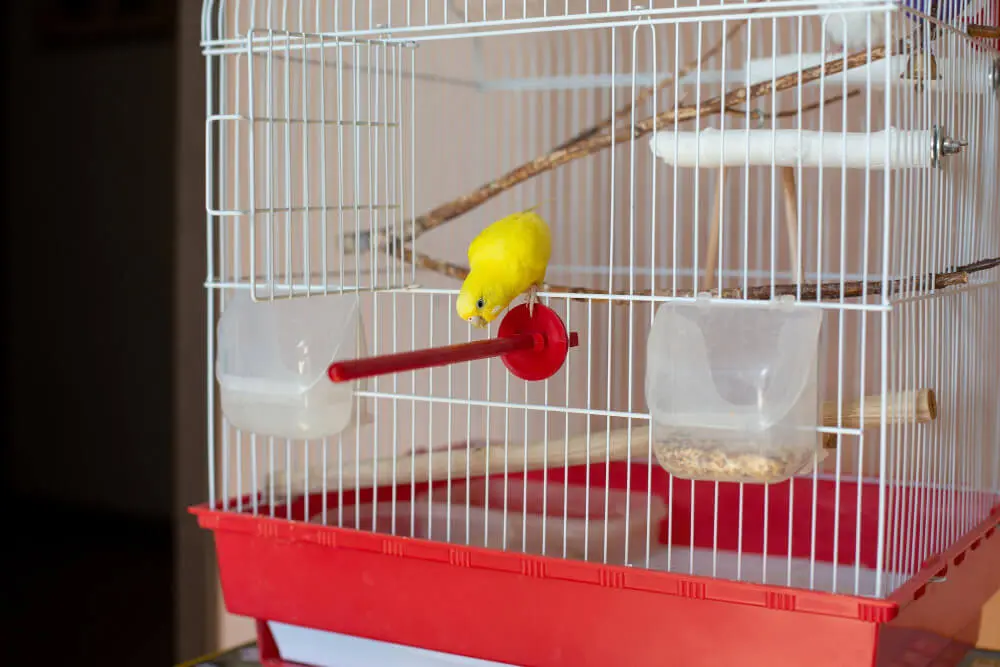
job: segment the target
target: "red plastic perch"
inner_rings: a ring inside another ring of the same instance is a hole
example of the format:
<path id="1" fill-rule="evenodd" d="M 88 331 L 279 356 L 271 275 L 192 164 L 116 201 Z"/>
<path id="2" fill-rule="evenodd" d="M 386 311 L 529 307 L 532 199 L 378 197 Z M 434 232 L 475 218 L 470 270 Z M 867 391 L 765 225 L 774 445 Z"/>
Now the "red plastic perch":
<path id="1" fill-rule="evenodd" d="M 578 333 L 574 332 L 568 334 L 562 321 L 553 310 L 541 304 L 535 304 L 533 317 L 529 315 L 527 304 L 521 304 L 508 312 L 499 326 L 497 338 L 446 346 L 332 363 L 328 369 L 328 376 L 334 382 L 344 382 L 367 377 L 410 371 L 499 356 L 510 372 L 517 377 L 530 381 L 544 380 L 555 374 L 563 364 L 570 348 L 579 345 Z"/>

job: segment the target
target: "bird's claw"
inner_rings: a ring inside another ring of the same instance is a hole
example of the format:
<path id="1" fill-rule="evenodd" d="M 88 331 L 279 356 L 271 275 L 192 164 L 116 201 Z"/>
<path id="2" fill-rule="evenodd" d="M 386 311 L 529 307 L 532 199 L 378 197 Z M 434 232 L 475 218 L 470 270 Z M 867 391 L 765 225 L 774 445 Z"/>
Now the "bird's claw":
<path id="1" fill-rule="evenodd" d="M 533 317 L 533 312 L 535 304 L 539 301 L 537 294 L 538 290 L 537 286 L 533 285 L 528 289 L 527 302 L 529 310 L 529 317 Z"/>

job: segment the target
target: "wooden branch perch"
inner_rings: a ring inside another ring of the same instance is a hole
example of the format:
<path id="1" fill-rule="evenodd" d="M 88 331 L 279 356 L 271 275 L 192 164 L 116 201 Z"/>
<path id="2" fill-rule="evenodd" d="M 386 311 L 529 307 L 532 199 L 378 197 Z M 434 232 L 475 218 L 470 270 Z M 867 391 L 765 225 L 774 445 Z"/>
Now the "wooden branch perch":
<path id="1" fill-rule="evenodd" d="M 751 119 L 782 118 L 794 117 L 801 113 L 805 113 L 813 111 L 825 106 L 830 106 L 838 102 L 855 97 L 861 93 L 861 89 L 853 89 L 845 95 L 839 94 L 832 96 L 821 101 L 805 105 L 800 108 L 780 110 L 776 112 L 772 113 L 759 110 L 750 110 L 749 115 Z M 730 107 L 725 110 L 726 114 L 747 117 L 747 108 Z"/>
<path id="2" fill-rule="evenodd" d="M 727 93 L 696 104 L 682 105 L 613 131 L 608 129 L 584 140 L 538 157 L 481 186 L 472 192 L 437 207 L 404 225 L 404 233 L 392 241 L 398 254 L 402 255 L 403 244 L 479 206 L 502 193 L 529 179 L 580 158 L 588 156 L 615 144 L 631 141 L 670 124 L 722 113 L 723 109 L 755 99 L 783 91 L 884 59 L 887 54 L 883 46 L 850 54 L 846 59 L 839 57 L 821 64 L 771 80 L 737 88 Z"/>
<path id="3" fill-rule="evenodd" d="M 613 144 L 637 138 L 672 122 L 694 119 L 701 113 L 722 113 L 740 103 L 782 91 L 885 58 L 887 53 L 883 46 L 869 51 L 862 51 L 783 76 L 773 81 L 765 81 L 735 89 L 728 94 L 710 99 L 699 105 L 681 106 L 614 131 L 604 131 L 572 144 L 552 151 L 520 166 L 469 194 L 442 205 L 406 224 L 402 235 L 390 241 L 397 256 L 419 268 L 436 272 L 461 281 L 468 275 L 468 268 L 415 252 L 405 246 L 406 242 L 471 210 L 518 184 L 567 162 L 592 154 Z M 815 299 L 818 289 L 822 299 L 850 298 L 881 293 L 882 287 L 877 281 L 868 283 L 867 287 L 859 281 L 848 281 L 843 287 L 838 283 L 792 285 L 766 286 L 750 288 L 745 298 L 764 299 L 785 294 L 800 295 L 802 299 Z M 634 295 L 645 296 L 670 294 L 670 290 L 658 289 L 642 292 L 615 292 L 560 285 L 547 285 L 544 291 L 571 294 L 603 295 L 612 300 L 614 296 Z M 940 275 L 934 280 L 937 288 L 967 282 L 967 277 Z M 742 291 L 736 288 L 722 290 L 721 296 L 729 298 L 744 298 Z M 691 296 L 694 292 L 678 290 L 673 296 Z"/>
<path id="4" fill-rule="evenodd" d="M 449 452 L 438 451 L 356 462 L 337 470 L 308 469 L 308 486 L 305 471 L 289 475 L 285 470 L 276 471 L 267 483 L 283 494 L 291 481 L 292 495 L 323 490 L 325 475 L 327 492 L 367 486 L 404 485 L 423 482 L 474 477 L 506 470 L 511 473 L 556 467 L 624 460 L 628 458 L 645 459 L 649 457 L 649 425 L 571 436 L 566 440 L 542 441 L 524 445 L 455 448 Z M 884 399 L 879 395 L 871 395 L 855 401 L 844 401 L 842 413 L 838 412 L 837 401 L 826 401 L 820 409 L 823 427 L 872 428 L 882 425 L 880 411 Z M 889 394 L 885 401 L 888 423 L 929 423 L 937 417 L 936 396 L 931 388 Z M 837 441 L 823 438 L 823 445 L 828 447 Z M 865 418 L 861 422 L 862 405 Z"/>
<path id="5" fill-rule="evenodd" d="M 888 55 L 884 46 L 851 54 L 846 58 L 839 56 L 824 63 L 782 76 L 773 81 L 769 80 L 738 88 L 698 104 L 682 105 L 617 129 L 613 127 L 614 119 L 607 119 L 598 124 L 602 129 L 591 128 L 577 135 L 585 138 L 564 144 L 513 169 L 467 194 L 440 205 L 416 218 L 402 223 L 402 234 L 387 239 L 378 249 L 388 247 L 398 257 L 405 257 L 405 244 L 427 232 L 468 212 L 521 183 L 575 160 L 591 155 L 611 146 L 644 136 L 655 129 L 672 124 L 720 114 L 738 104 L 803 85 L 836 74 L 884 59 Z M 360 247 L 353 234 L 345 234 L 340 240 L 345 255 L 373 250 L 368 233 L 361 233 Z M 615 113 L 631 111 L 631 106 L 627 105 Z"/>
<path id="6" fill-rule="evenodd" d="M 896 294 L 914 286 L 932 286 L 936 290 L 968 283 L 971 274 L 988 270 L 1000 265 L 1000 258 L 992 258 L 956 268 L 950 271 L 929 275 L 893 279 L 884 286 L 880 280 L 860 281 L 831 281 L 815 283 L 763 285 L 749 287 L 746 291 L 736 288 L 712 289 L 711 293 L 722 298 L 758 300 L 768 300 L 774 297 L 787 295 L 798 296 L 802 301 L 817 300 L 836 300 L 861 297 L 867 295 Z M 554 294 L 588 295 L 578 301 L 612 301 L 616 305 L 625 305 L 630 302 L 622 297 L 645 297 L 658 296 L 691 297 L 697 294 L 691 289 L 672 290 L 668 287 L 659 287 L 651 290 L 617 291 L 560 285 L 545 284 L 542 292 Z M 461 281 L 468 275 L 468 268 L 422 255 L 414 255 L 407 247 L 404 251 L 407 261 L 415 261 L 418 267 L 437 272 Z"/>
<path id="7" fill-rule="evenodd" d="M 633 101 L 628 102 L 618 109 L 612 117 L 605 119 L 557 146 L 553 151 L 561 150 L 588 139 L 605 130 L 630 114 L 633 109 L 643 103 L 655 94 L 672 85 L 698 67 L 706 60 L 710 59 L 720 52 L 724 44 L 737 34 L 747 23 L 747 19 L 741 19 L 726 34 L 723 38 L 700 54 L 697 58 L 686 64 L 673 75 L 664 78 L 654 86 L 642 88 Z"/>

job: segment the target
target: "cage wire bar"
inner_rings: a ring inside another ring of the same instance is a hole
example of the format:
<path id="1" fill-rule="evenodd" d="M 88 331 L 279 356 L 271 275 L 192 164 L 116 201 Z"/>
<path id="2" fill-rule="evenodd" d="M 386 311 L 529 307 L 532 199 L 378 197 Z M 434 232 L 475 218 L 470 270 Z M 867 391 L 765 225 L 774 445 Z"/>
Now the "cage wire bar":
<path id="1" fill-rule="evenodd" d="M 782 77 L 837 57 L 823 29 L 847 13 L 800 2 L 724 3 L 527 0 L 340 2 L 210 0 L 204 4 L 203 39 L 209 90 L 206 131 L 209 351 L 214 356 L 216 318 L 232 293 L 245 290 L 261 301 L 354 292 L 359 295 L 366 343 L 372 355 L 473 340 L 472 330 L 453 313 L 459 282 L 428 268 L 421 255 L 462 266 L 468 242 L 488 221 L 544 201 L 555 241 L 547 283 L 585 288 L 583 294 L 544 290 L 542 297 L 585 342 L 557 376 L 537 385 L 513 379 L 496 360 L 375 378 L 356 394 L 357 429 L 320 441 L 291 441 L 239 431 L 216 413 L 214 366 L 208 367 L 210 503 L 225 502 L 227 511 L 294 520 L 291 499 L 304 489 L 305 520 L 408 536 L 439 501 L 447 514 L 428 539 L 525 550 L 536 527 L 510 523 L 509 511 L 529 504 L 528 486 L 513 460 L 487 475 L 481 522 L 468 492 L 453 502 L 453 471 L 421 499 L 414 483 L 379 485 L 365 501 L 359 491 L 377 480 L 357 480 L 366 460 L 395 465 L 407 453 L 428 451 L 431 462 L 461 449 L 504 448 L 538 442 L 567 452 L 575 436 L 590 442 L 617 428 L 646 441 L 646 457 L 628 460 L 621 549 L 609 534 L 612 514 L 610 448 L 583 473 L 584 560 L 883 598 L 904 584 L 932 557 L 988 517 L 1000 499 L 1000 384 L 995 334 L 1000 325 L 998 268 L 968 271 L 966 281 L 941 287 L 939 276 L 1000 255 L 996 176 L 999 165 L 995 47 L 964 35 L 964 22 L 998 23 L 996 4 L 970 3 L 963 14 L 938 18 L 880 3 L 857 3 L 869 27 L 884 21 L 886 50 L 902 35 L 917 34 L 896 54 L 845 70 L 790 87 Z M 820 387 L 837 418 L 817 431 L 835 440 L 786 491 L 750 484 L 690 483 L 658 470 L 642 388 L 646 338 L 657 305 L 709 289 L 738 290 L 744 301 L 757 285 L 774 293 L 791 284 L 796 307 L 822 311 Z M 698 114 L 728 92 L 762 82 L 780 90 L 689 121 L 654 121 L 652 132 L 562 165 L 499 194 L 454 222 L 418 236 L 408 260 L 396 256 L 384 242 L 415 231 L 417 216 L 545 153 L 632 101 L 618 128 L 686 106 Z M 892 423 L 883 402 L 877 428 L 843 426 L 850 400 L 915 390 L 934 388 L 941 416 L 931 424 Z M 568 558 L 569 487 L 550 494 L 548 474 L 538 537 L 543 554 Z M 824 132 L 817 164 L 801 151 L 791 166 L 750 160 L 758 149 L 776 157 L 780 131 L 802 145 Z M 679 144 L 696 128 L 713 130 L 726 151 L 683 165 Z M 629 530 L 657 521 L 654 485 L 667 486 L 665 542 Z M 768 139 L 751 150 L 749 129 L 770 131 Z M 834 508 L 819 506 L 819 488 L 833 488 Z M 711 516 L 708 542 L 695 539 L 707 511 Z M 671 150 L 652 154 L 651 135 L 661 136 Z M 642 89 L 668 79 L 675 84 L 647 97 Z M 803 527 L 809 536 L 805 554 L 792 548 Z M 860 156 L 849 148 L 851 132 L 863 138 Z M 723 163 L 730 148 L 745 159 Z M 831 296 L 806 286 L 828 283 Z M 937 80 L 916 80 L 931 68 Z"/>

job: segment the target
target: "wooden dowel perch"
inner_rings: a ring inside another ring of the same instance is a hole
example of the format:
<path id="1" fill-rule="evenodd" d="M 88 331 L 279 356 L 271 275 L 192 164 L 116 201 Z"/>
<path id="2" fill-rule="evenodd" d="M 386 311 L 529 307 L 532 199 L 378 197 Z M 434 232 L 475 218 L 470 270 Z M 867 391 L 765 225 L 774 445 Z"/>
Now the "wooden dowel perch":
<path id="1" fill-rule="evenodd" d="M 515 445 L 455 449 L 450 452 L 438 451 L 396 457 L 395 461 L 385 458 L 356 462 L 337 470 L 326 472 L 326 491 L 346 490 L 373 485 L 406 485 L 433 480 L 462 479 L 505 470 L 511 473 L 556 467 L 649 457 L 649 426 L 571 436 L 568 441 L 558 440 L 532 443 L 527 446 Z M 929 423 L 937 416 L 936 399 L 931 388 L 891 394 L 885 404 L 888 423 Z M 827 401 L 822 406 L 822 424 L 827 427 L 866 428 L 878 426 L 881 422 L 881 396 L 873 395 L 854 401 L 844 401 L 842 420 L 838 420 L 837 401 Z M 308 492 L 322 491 L 324 470 L 310 468 Z M 276 493 L 284 493 L 288 485 L 287 471 L 278 471 L 271 477 Z M 293 495 L 305 493 L 305 471 L 291 475 L 291 487 Z M 836 441 L 823 437 L 823 445 L 828 446 Z"/>
<path id="2" fill-rule="evenodd" d="M 722 201 L 725 181 L 729 168 L 724 166 L 720 171 L 712 202 L 711 215 L 709 219 L 709 235 L 704 264 L 705 268 L 704 290 L 710 291 L 716 288 L 715 276 L 718 259 L 722 217 Z M 795 173 L 794 167 L 782 167 L 780 171 L 785 213 L 785 224 L 789 247 L 789 254 L 793 268 L 792 275 L 796 283 L 801 282 L 801 264 L 798 258 L 797 230 L 798 226 Z"/>
<path id="3" fill-rule="evenodd" d="M 974 38 L 991 40 L 994 39 L 1000 39 L 1000 26 L 991 26 L 971 23 L 966 26 L 968 35 Z"/>
<path id="4" fill-rule="evenodd" d="M 825 402 L 823 408 L 824 426 L 859 429 L 875 427 L 881 424 L 881 407 L 884 401 L 886 408 L 887 423 L 913 423 L 918 424 L 927 423 L 936 419 L 937 413 L 936 395 L 932 389 L 927 388 L 914 391 L 907 391 L 890 394 L 886 402 L 878 395 L 865 396 L 861 401 L 845 401 L 843 407 L 843 418 L 840 424 L 837 423 L 836 401 Z"/>
<path id="5" fill-rule="evenodd" d="M 785 217 L 786 229 L 789 246 L 789 255 L 791 259 L 793 268 L 792 274 L 793 280 L 797 283 L 801 281 L 801 263 L 798 256 L 798 225 L 797 200 L 797 190 L 795 178 L 795 171 L 793 167 L 782 167 L 781 176 Z"/>

